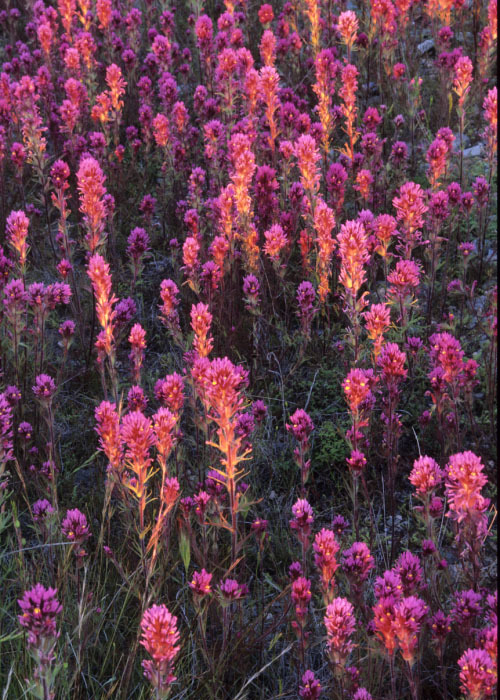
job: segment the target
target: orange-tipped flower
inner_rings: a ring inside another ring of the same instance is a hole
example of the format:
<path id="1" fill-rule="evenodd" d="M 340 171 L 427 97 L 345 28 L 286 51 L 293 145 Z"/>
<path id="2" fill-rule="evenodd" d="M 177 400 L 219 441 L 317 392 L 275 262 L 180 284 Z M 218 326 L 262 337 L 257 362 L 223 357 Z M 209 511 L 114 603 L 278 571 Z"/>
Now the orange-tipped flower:
<path id="1" fill-rule="evenodd" d="M 106 68 L 106 82 L 108 86 L 112 109 L 114 110 L 116 116 L 120 113 L 123 108 L 123 101 L 121 98 L 124 93 L 127 84 L 122 75 L 121 69 L 115 64 L 112 64 Z"/>
<path id="2" fill-rule="evenodd" d="M 470 90 L 472 79 L 473 66 L 469 57 L 465 56 L 461 56 L 457 61 L 455 65 L 455 75 L 453 83 L 453 88 L 459 99 L 459 106 L 462 107 Z"/>
<path id="3" fill-rule="evenodd" d="M 96 0 L 96 9 L 97 17 L 99 21 L 99 26 L 101 30 L 105 30 L 109 27 L 112 17 L 112 0 Z"/>
<path id="4" fill-rule="evenodd" d="M 22 210 L 11 212 L 7 219 L 6 224 L 7 237 L 10 245 L 17 253 L 19 257 L 19 265 L 21 272 L 25 271 L 27 255 L 29 248 L 27 242 L 28 229 L 29 225 L 29 219 Z"/>
<path id="5" fill-rule="evenodd" d="M 144 352 L 146 348 L 146 335 L 145 331 L 139 323 L 135 323 L 131 330 L 128 340 L 131 346 L 131 351 L 129 355 L 132 365 L 133 380 L 135 384 L 140 384 L 140 373 L 144 358 Z"/>
<path id="6" fill-rule="evenodd" d="M 103 334 L 100 339 L 102 350 L 109 356 L 114 348 L 114 336 L 113 338 L 115 310 L 112 309 L 116 299 L 112 292 L 112 284 L 109 265 L 101 255 L 97 254 L 90 258 L 87 270 L 87 273 L 91 280 L 96 300 L 96 311 L 99 322 L 103 329 Z"/>
<path id="7" fill-rule="evenodd" d="M 213 339 L 209 334 L 212 318 L 212 314 L 210 313 L 207 304 L 200 303 L 191 307 L 191 326 L 195 334 L 193 342 L 193 347 L 200 357 L 207 357 L 213 348 Z"/>
<path id="8" fill-rule="evenodd" d="M 346 290 L 355 300 L 360 288 L 366 280 L 366 274 L 364 267 L 369 259 L 367 238 L 363 224 L 359 221 L 351 220 L 344 223 L 337 238 L 339 249 L 339 253 L 341 260 L 341 269 L 339 280 Z"/>
<path id="9" fill-rule="evenodd" d="M 359 28 L 359 23 L 355 13 L 352 11 L 345 11 L 340 14 L 338 20 L 338 30 L 344 43 L 345 43 L 349 50 L 351 49 L 357 37 L 357 32 Z"/>
<path id="10" fill-rule="evenodd" d="M 445 485 L 449 508 L 448 516 L 460 522 L 466 518 L 475 519 L 487 508 L 490 501 L 481 495 L 482 487 L 489 481 L 483 471 L 484 467 L 479 457 L 470 451 L 451 455 L 446 470 L 446 481 Z"/>
<path id="11" fill-rule="evenodd" d="M 302 134 L 297 140 L 294 150 L 295 155 L 298 160 L 298 164 L 301 176 L 300 180 L 303 187 L 310 196 L 315 195 L 318 189 L 319 183 L 319 169 L 317 164 L 321 157 L 316 145 L 314 138 L 308 134 Z"/>
<path id="12" fill-rule="evenodd" d="M 104 231 L 106 212 L 104 201 L 106 190 L 104 186 L 105 177 L 97 160 L 91 156 L 85 156 L 80 162 L 77 174 L 77 183 L 80 199 L 80 210 L 84 216 L 84 221 L 87 232 L 85 240 L 90 251 L 93 255 L 99 246 L 103 244 L 105 236 Z"/>
<path id="13" fill-rule="evenodd" d="M 157 145 L 164 148 L 168 145 L 170 137 L 169 122 L 167 117 L 163 114 L 159 113 L 154 118 L 152 121 L 153 131 L 154 138 Z"/>
<path id="14" fill-rule="evenodd" d="M 356 624 L 353 606 L 347 599 L 339 597 L 334 599 L 327 607 L 324 622 L 327 633 L 327 645 L 330 657 L 334 665 L 345 666 L 348 657 L 354 647 L 354 643 L 350 639 L 354 632 Z"/>
<path id="15" fill-rule="evenodd" d="M 274 224 L 269 230 L 265 231 L 264 235 L 266 242 L 264 246 L 264 252 L 270 257 L 273 262 L 278 262 L 280 252 L 288 243 L 288 239 L 280 224 Z"/>
<path id="16" fill-rule="evenodd" d="M 390 325 L 390 308 L 384 303 L 379 304 L 372 304 L 369 310 L 363 313 L 366 328 L 368 332 L 368 337 L 374 341 L 374 357 L 376 361 L 380 353 L 384 334 Z"/>
<path id="17" fill-rule="evenodd" d="M 335 224 L 335 218 L 333 210 L 329 208 L 322 199 L 318 197 L 315 208 L 314 215 L 314 225 L 316 233 L 316 237 L 315 241 L 317 248 L 316 270 L 319 280 L 318 293 L 321 305 L 325 303 L 329 290 L 329 278 L 331 274 L 331 262 L 334 249 L 336 243 L 331 233 Z"/>
<path id="18" fill-rule="evenodd" d="M 152 657 L 153 661 L 143 661 L 144 674 L 158 692 L 158 697 L 165 697 L 169 687 L 176 679 L 172 672 L 175 658 L 180 650 L 178 643 L 180 637 L 177 626 L 177 617 L 173 616 L 165 605 L 154 605 L 145 611 L 141 624 L 142 633 L 140 643 Z"/>

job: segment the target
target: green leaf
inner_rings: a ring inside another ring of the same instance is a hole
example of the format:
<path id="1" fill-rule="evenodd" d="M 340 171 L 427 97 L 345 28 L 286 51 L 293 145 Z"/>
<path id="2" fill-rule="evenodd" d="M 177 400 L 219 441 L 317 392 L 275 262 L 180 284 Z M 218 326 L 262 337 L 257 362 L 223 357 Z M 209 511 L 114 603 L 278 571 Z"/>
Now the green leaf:
<path id="1" fill-rule="evenodd" d="M 190 542 L 188 537 L 182 529 L 180 533 L 179 548 L 181 556 L 185 568 L 186 574 L 189 568 L 190 558 Z"/>

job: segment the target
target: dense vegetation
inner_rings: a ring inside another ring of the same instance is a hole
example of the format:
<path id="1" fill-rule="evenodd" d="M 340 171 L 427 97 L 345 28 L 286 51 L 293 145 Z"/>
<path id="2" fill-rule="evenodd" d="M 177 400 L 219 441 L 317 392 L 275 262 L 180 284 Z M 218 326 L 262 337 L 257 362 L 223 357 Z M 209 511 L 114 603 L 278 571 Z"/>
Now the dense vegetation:
<path id="1" fill-rule="evenodd" d="M 0 404 L 0 682 L 3 700 L 105 698 L 415 700 L 494 697 L 497 683 L 496 510 L 497 253 L 495 236 L 497 163 L 496 0 L 293 0 L 262 5 L 254 0 L 88 0 L 7 0 L 0 14 L 0 296 L 1 383 Z"/>

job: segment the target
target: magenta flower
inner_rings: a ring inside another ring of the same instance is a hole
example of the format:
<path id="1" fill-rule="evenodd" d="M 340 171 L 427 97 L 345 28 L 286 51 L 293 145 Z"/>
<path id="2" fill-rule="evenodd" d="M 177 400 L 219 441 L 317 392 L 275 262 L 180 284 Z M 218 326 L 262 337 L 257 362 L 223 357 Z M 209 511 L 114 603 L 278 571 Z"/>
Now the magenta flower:
<path id="1" fill-rule="evenodd" d="M 91 536 L 85 515 L 77 509 L 67 510 L 66 516 L 62 522 L 61 527 L 62 534 L 70 541 L 80 546 Z"/>
<path id="2" fill-rule="evenodd" d="M 467 649 L 457 662 L 460 668 L 460 688 L 468 700 L 483 700 L 488 697 L 492 697 L 496 683 L 496 675 L 493 661 L 485 650 L 481 649 Z"/>
<path id="3" fill-rule="evenodd" d="M 219 586 L 223 599 L 229 602 L 240 600 L 248 594 L 248 587 L 245 583 L 241 584 L 235 580 L 231 579 L 226 579 Z"/>
<path id="4" fill-rule="evenodd" d="M 424 579 L 424 573 L 418 556 L 406 551 L 400 555 L 394 567 L 395 572 L 399 575 L 403 588 L 404 595 L 408 595 L 419 589 Z"/>
<path id="5" fill-rule="evenodd" d="M 354 542 L 352 546 L 344 551 L 342 555 L 342 568 L 352 585 L 359 591 L 363 583 L 368 577 L 370 572 L 374 567 L 374 560 L 367 545 L 362 542 Z"/>
<path id="6" fill-rule="evenodd" d="M 50 638 L 56 638 L 60 635 L 56 628 L 56 617 L 62 611 L 62 607 L 56 598 L 57 593 L 57 589 L 45 589 L 43 585 L 39 583 L 30 590 L 25 592 L 22 598 L 17 601 L 23 613 L 18 616 L 19 623 L 28 630 L 28 643 L 31 645 L 38 645 L 41 639 Z"/>
<path id="7" fill-rule="evenodd" d="M 211 584 L 212 574 L 207 572 L 204 568 L 199 572 L 194 572 L 193 577 L 189 585 L 193 593 L 195 601 L 198 603 L 212 592 Z"/>
<path id="8" fill-rule="evenodd" d="M 317 700 L 320 698 L 322 687 L 312 671 L 306 670 L 302 677 L 300 686 L 299 687 L 299 697 L 303 700 Z"/>
<path id="9" fill-rule="evenodd" d="M 45 374 L 42 374 L 37 376 L 35 380 L 35 384 L 32 389 L 36 397 L 43 403 L 49 403 L 54 395 L 56 390 L 56 386 L 54 380 L 50 376 Z"/>

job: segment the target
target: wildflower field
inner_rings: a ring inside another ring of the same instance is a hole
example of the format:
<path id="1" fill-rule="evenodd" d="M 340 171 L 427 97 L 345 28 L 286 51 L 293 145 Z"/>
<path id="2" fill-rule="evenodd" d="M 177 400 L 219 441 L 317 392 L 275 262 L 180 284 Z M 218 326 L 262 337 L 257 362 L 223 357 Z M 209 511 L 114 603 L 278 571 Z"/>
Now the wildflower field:
<path id="1" fill-rule="evenodd" d="M 0 687 L 2 700 L 166 699 L 221 700 L 486 700 L 497 695 L 496 436 L 497 414 L 497 173 L 496 0 L 194 0 L 2 0 L 0 11 Z"/>

